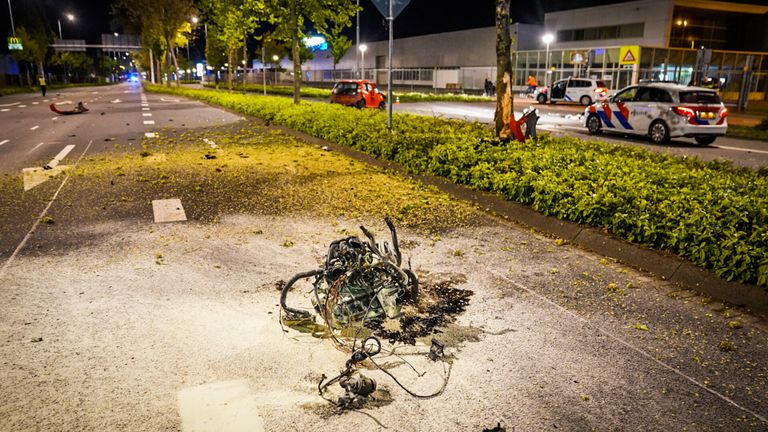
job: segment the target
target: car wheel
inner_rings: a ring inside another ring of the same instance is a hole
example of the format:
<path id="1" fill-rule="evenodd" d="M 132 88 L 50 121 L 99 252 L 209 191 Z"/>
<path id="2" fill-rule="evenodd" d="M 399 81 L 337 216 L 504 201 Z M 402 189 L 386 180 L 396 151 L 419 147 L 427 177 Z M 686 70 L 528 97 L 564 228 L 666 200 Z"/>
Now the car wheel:
<path id="1" fill-rule="evenodd" d="M 544 104 L 547 102 L 547 98 L 546 95 L 542 94 L 540 94 L 537 96 L 537 100 L 539 104 Z"/>
<path id="2" fill-rule="evenodd" d="M 358 109 L 361 109 L 365 107 L 366 105 L 365 100 L 363 99 L 361 99 L 357 101 L 355 105 Z"/>
<path id="3" fill-rule="evenodd" d="M 381 110 L 385 110 L 386 108 L 386 103 L 387 102 L 384 101 L 380 102 L 380 103 L 378 107 Z"/>
<path id="4" fill-rule="evenodd" d="M 650 125 L 649 130 L 649 134 L 651 141 L 655 144 L 663 144 L 668 142 L 670 138 L 669 129 L 665 122 L 660 120 L 656 120 Z"/>
<path id="5" fill-rule="evenodd" d="M 580 99 L 580 101 L 581 105 L 586 106 L 587 106 L 591 105 L 592 101 L 590 97 L 586 95 L 583 95 Z"/>
<path id="6" fill-rule="evenodd" d="M 591 114 L 587 120 L 587 126 L 588 132 L 592 135 L 596 135 L 601 133 L 602 126 L 601 122 L 599 118 L 596 114 Z"/>
<path id="7" fill-rule="evenodd" d="M 716 139 L 716 137 L 714 136 L 696 136 L 695 139 L 698 144 L 703 145 L 709 145 L 713 143 Z"/>

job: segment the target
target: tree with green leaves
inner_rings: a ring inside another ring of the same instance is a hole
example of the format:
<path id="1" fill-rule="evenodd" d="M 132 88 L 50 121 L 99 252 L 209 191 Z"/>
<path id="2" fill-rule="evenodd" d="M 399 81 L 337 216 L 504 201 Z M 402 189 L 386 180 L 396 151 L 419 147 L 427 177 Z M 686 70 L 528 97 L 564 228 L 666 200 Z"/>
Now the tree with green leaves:
<path id="1" fill-rule="evenodd" d="M 209 39 L 214 38 L 220 48 L 224 48 L 228 61 L 228 86 L 232 89 L 238 62 L 238 54 L 245 46 L 245 39 L 252 34 L 258 25 L 268 18 L 264 1 L 260 0 L 231 0 L 227 1 L 213 0 L 205 0 L 202 5 L 207 17 L 212 24 L 209 28 Z"/>
<path id="2" fill-rule="evenodd" d="M 352 41 L 341 33 L 345 27 L 337 24 L 334 24 L 331 28 L 331 30 L 324 33 L 324 35 L 330 47 L 330 51 L 333 62 L 333 70 L 335 71 L 337 65 L 341 59 L 346 53 L 352 45 Z"/>
<path id="3" fill-rule="evenodd" d="M 50 59 L 49 64 L 55 66 L 60 66 L 63 70 L 64 82 L 69 82 L 69 73 L 74 73 L 78 75 L 86 73 L 93 65 L 93 60 L 83 52 L 61 51 L 54 54 Z"/>
<path id="4" fill-rule="evenodd" d="M 31 31 L 23 26 L 16 28 L 16 35 L 21 41 L 23 46 L 23 50 L 12 50 L 11 55 L 18 61 L 28 63 L 27 72 L 27 80 L 30 87 L 34 84 L 30 73 L 31 65 L 37 66 L 37 75 L 44 76 L 45 74 L 43 64 L 45 60 L 50 38 L 50 34 L 39 28 L 34 27 Z"/>
<path id="5" fill-rule="evenodd" d="M 342 27 L 351 26 L 350 18 L 358 10 L 354 3 L 348 0 L 263 0 L 269 12 L 269 22 L 275 26 L 273 37 L 290 45 L 293 62 L 294 88 L 294 103 L 300 103 L 300 89 L 302 76 L 301 67 L 301 53 L 300 42 L 306 35 L 306 26 L 311 24 L 316 31 L 325 34 L 329 26 L 337 25 Z"/>
<path id="6" fill-rule="evenodd" d="M 197 12 L 192 0 L 116 0 L 113 4 L 113 14 L 118 15 L 138 29 L 143 41 L 145 49 L 152 50 L 153 54 L 160 52 L 159 62 L 162 66 L 167 56 L 166 70 L 168 65 L 174 66 L 177 87 L 179 83 L 179 67 L 175 52 L 177 46 L 185 47 L 188 42 L 187 36 L 191 30 L 190 20 Z"/>

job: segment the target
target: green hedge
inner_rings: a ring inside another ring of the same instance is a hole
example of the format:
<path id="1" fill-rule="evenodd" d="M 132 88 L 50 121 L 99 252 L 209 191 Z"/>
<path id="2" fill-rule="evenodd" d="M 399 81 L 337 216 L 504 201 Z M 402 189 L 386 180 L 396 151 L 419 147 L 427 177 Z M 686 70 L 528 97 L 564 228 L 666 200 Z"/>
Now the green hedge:
<path id="1" fill-rule="evenodd" d="M 496 100 L 490 97 L 448 93 L 446 94 L 437 94 L 414 92 L 395 92 L 394 96 L 399 98 L 399 102 L 492 102 Z M 302 97 L 325 99 L 329 99 L 331 94 L 331 90 L 320 88 L 301 86 L 301 93 Z M 266 86 L 267 94 L 274 95 L 293 96 L 293 87 L 289 86 Z M 234 90 L 258 93 L 262 93 L 264 89 L 263 85 L 255 84 L 236 85 Z M 219 89 L 227 89 L 227 84 L 223 82 L 219 84 Z M 215 88 L 215 84 L 211 83 L 206 83 L 204 87 Z"/>
<path id="2" fill-rule="evenodd" d="M 385 115 L 375 110 L 357 110 L 334 105 L 304 102 L 295 106 L 289 99 L 276 97 L 257 97 L 236 93 L 146 86 L 150 90 L 191 97 L 222 106 L 331 141 L 400 164 L 410 172 L 436 175 L 525 204 L 544 214 L 607 230 L 632 242 L 677 253 L 698 265 L 711 269 L 724 279 L 756 284 L 763 287 L 768 286 L 768 170 L 739 169 L 720 162 L 703 163 L 699 160 L 658 154 L 635 148 L 569 138 L 542 137 L 537 141 L 499 145 L 478 142 L 478 138 L 491 138 L 492 132 L 479 123 L 397 114 L 393 120 L 396 133 L 388 133 Z"/>
<path id="3" fill-rule="evenodd" d="M 26 86 L 7 86 L 5 87 L 0 87 L 0 96 L 4 96 L 22 93 L 37 92 L 41 91 L 39 86 L 28 87 Z M 49 91 L 53 90 L 80 87 L 100 86 L 105 85 L 111 85 L 108 83 L 71 83 L 67 84 L 53 84 L 48 86 Z"/>
<path id="4" fill-rule="evenodd" d="M 754 140 L 763 141 L 768 141 L 768 130 L 760 129 L 760 125 L 752 127 L 748 126 L 728 125 L 727 136 L 729 137 Z"/>

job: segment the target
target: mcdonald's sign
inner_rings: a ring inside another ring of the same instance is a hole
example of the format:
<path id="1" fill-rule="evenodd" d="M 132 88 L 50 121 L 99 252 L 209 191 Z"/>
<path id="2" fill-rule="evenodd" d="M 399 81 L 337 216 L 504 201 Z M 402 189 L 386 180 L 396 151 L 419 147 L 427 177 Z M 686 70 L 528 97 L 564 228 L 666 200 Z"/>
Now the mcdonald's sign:
<path id="1" fill-rule="evenodd" d="M 23 46 L 20 38 L 16 37 L 9 37 L 8 40 L 8 49 L 11 50 L 23 50 Z"/>

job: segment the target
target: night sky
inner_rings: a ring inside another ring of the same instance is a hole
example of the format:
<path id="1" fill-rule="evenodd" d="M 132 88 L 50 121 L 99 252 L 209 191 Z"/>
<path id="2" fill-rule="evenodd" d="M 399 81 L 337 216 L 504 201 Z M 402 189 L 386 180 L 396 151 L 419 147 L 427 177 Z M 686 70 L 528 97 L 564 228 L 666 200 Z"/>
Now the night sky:
<path id="1" fill-rule="evenodd" d="M 122 31 L 121 27 L 113 28 L 110 15 L 111 1 L 107 0 L 11 0 L 16 27 L 22 25 L 32 16 L 41 16 L 45 18 L 47 27 L 58 36 L 57 18 L 61 18 L 64 39 L 85 39 L 89 43 L 99 43 L 100 34 Z M 395 37 L 405 37 L 440 32 L 460 30 L 494 25 L 494 0 L 412 0 L 395 22 Z M 524 2 L 519 0 L 513 2 L 512 16 L 515 21 L 526 23 L 542 22 L 544 12 L 622 2 L 613 0 L 537 0 Z M 365 41 L 383 40 L 387 38 L 387 33 L 382 16 L 369 0 L 361 0 L 361 5 L 365 10 L 361 13 L 361 38 Z M 0 1 L 0 33 L 10 36 L 10 22 L 6 0 Z M 64 13 L 73 13 L 77 18 L 73 24 L 64 18 Z M 754 0 L 740 3 L 764 4 L 765 0 Z M 354 36 L 354 27 L 348 31 L 350 36 Z"/>

